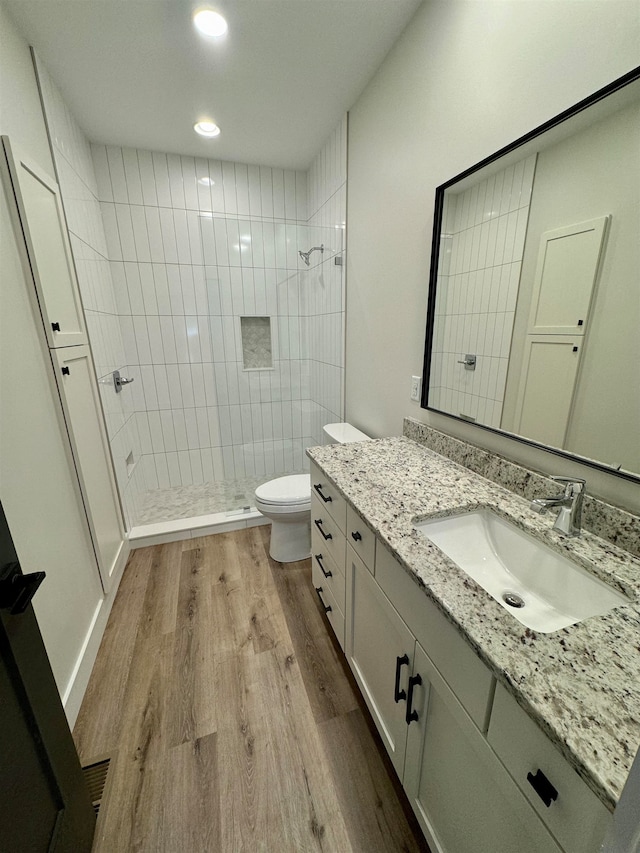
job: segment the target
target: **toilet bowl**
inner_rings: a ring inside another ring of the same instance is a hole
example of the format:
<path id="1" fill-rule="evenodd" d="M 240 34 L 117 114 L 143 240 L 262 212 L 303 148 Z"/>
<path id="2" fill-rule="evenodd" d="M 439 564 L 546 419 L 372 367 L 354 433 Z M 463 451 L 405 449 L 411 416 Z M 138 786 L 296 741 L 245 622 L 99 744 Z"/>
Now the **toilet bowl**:
<path id="1" fill-rule="evenodd" d="M 311 497 L 310 474 L 282 476 L 263 484 L 255 490 L 255 506 L 263 515 L 271 520 L 270 557 L 279 562 L 293 562 L 309 557 L 311 549 L 310 517 Z M 369 437 L 349 424 L 338 423 L 326 425 L 323 429 L 328 443 L 344 443 L 369 439 Z"/>
<path id="2" fill-rule="evenodd" d="M 310 554 L 310 518 L 311 494 L 310 475 L 305 474 L 280 477 L 259 486 L 255 492 L 255 506 L 265 516 L 271 520 L 270 557 L 279 562 L 291 562 L 305 559 Z"/>

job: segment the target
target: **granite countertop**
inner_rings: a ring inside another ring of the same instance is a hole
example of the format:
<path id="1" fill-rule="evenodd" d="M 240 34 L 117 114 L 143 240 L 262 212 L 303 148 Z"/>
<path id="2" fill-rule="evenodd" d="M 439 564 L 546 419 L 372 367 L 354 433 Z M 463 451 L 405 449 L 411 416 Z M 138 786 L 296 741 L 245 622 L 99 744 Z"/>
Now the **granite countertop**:
<path id="1" fill-rule="evenodd" d="M 533 513 L 527 500 L 407 438 L 391 438 L 308 449 L 309 454 L 408 571 L 411 576 L 457 628 L 499 680 L 544 731 L 601 800 L 612 810 L 618 801 L 640 741 L 640 561 L 623 550 L 585 531 L 579 538 L 566 538 L 552 530 L 553 516 Z M 544 635 L 526 628 L 412 526 L 414 521 L 431 516 L 446 515 L 487 505 L 540 540 L 565 553 L 631 599 L 605 616 L 590 617 L 579 624 Z"/>

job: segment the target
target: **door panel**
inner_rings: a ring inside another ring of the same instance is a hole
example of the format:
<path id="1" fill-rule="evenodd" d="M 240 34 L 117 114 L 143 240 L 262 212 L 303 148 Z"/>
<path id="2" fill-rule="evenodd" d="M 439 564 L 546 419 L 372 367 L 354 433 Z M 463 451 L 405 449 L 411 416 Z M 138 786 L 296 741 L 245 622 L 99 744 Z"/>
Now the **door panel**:
<path id="1" fill-rule="evenodd" d="M 31 603 L 23 612 L 12 614 L 7 607 L 0 608 L 0 697 L 3 729 L 0 746 L 0 850 L 24 853 L 88 853 L 91 847 L 96 818 Z M 1 505 L 0 506 L 0 577 L 8 563 L 17 563 L 18 559 Z M 46 580 L 38 595 L 46 594 Z"/>
<path id="2" fill-rule="evenodd" d="M 553 447 L 563 447 L 567 432 L 584 338 L 578 337 L 543 335 L 526 338 L 521 380 L 516 411 L 516 431 L 520 434 Z"/>
<path id="3" fill-rule="evenodd" d="M 109 592 L 112 574 L 115 569 L 124 538 L 119 500 L 112 475 L 107 438 L 102 425 L 102 415 L 94 371 L 88 346 L 55 349 L 51 354 L 56 364 L 56 376 L 82 489 L 93 539 L 96 546 L 102 584 L 105 592 Z"/>
<path id="4" fill-rule="evenodd" d="M 0 689 L 3 736 L 0 740 L 0 765 L 3 777 L 10 773 L 10 779 L 3 778 L 3 811 L 8 817 L 2 821 L 0 832 L 0 849 L 7 851 L 16 850 L 48 850 L 62 804 L 57 788 L 52 786 L 49 779 L 51 772 L 46 756 L 42 755 L 33 737 L 31 724 L 25 719 L 24 702 L 19 701 L 16 689 L 16 669 L 4 631 L 0 628 Z M 25 827 L 30 827 L 29 846 L 25 845 Z M 38 803 L 38 819 L 34 820 L 33 803 Z M 4 732 L 10 732 L 10 737 L 5 736 Z"/>
<path id="5" fill-rule="evenodd" d="M 530 319 L 528 334 L 585 334 L 593 293 L 600 265 L 605 232 L 609 217 L 605 216 L 542 234 L 535 276 Z"/>
<path id="6" fill-rule="evenodd" d="M 35 164 L 22 156 L 18 150 L 10 144 L 8 137 L 2 137 L 7 167 L 11 181 L 21 227 L 24 235 L 38 299 L 45 326 L 48 344 L 50 348 L 87 344 L 87 337 L 82 308 L 64 215 L 58 187 L 54 180 Z"/>

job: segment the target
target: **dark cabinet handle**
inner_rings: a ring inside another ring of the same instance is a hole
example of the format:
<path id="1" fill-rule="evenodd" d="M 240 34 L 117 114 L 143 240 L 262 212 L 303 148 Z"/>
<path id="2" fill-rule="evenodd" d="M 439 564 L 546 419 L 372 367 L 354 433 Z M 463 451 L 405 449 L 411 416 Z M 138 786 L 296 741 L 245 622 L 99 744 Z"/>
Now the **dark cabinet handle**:
<path id="1" fill-rule="evenodd" d="M 400 700 L 406 699 L 406 690 L 400 690 L 400 685 L 401 669 L 403 665 L 409 665 L 409 656 L 406 654 L 397 657 L 396 662 L 395 682 L 394 689 L 394 699 L 395 703 L 399 703 Z"/>
<path id="2" fill-rule="evenodd" d="M 59 322 L 51 322 L 52 330 L 56 332 L 60 332 L 60 326 Z"/>
<path id="3" fill-rule="evenodd" d="M 412 709 L 413 696 L 414 686 L 422 684 L 422 677 L 418 674 L 409 678 L 408 693 L 407 705 L 405 719 L 408 726 L 413 721 L 418 721 L 418 712 Z"/>
<path id="4" fill-rule="evenodd" d="M 325 503 L 332 502 L 332 496 L 325 496 L 322 492 L 322 484 L 314 484 L 314 489 L 317 493 L 322 499 Z"/>
<path id="5" fill-rule="evenodd" d="M 332 577 L 332 571 L 326 571 L 323 565 L 322 560 L 323 559 L 322 554 L 314 554 L 315 559 L 319 566 L 325 578 Z"/>
<path id="6" fill-rule="evenodd" d="M 321 519 L 317 519 L 313 521 L 315 525 L 318 529 L 325 540 L 329 540 L 332 539 L 332 535 L 329 533 L 330 534 L 325 533 L 323 529 L 322 528 L 322 521 Z"/>
<path id="7" fill-rule="evenodd" d="M 539 768 L 535 775 L 529 772 L 526 778 L 536 792 L 547 808 L 551 806 L 552 801 L 556 800 L 558 796 L 558 791 Z"/>
<path id="8" fill-rule="evenodd" d="M 317 594 L 325 613 L 332 611 L 332 607 L 329 605 L 325 605 L 325 604 L 322 598 L 321 594 L 323 590 L 322 587 L 317 587 L 319 588 L 315 588 L 315 590 Z"/>
<path id="9" fill-rule="evenodd" d="M 357 531 L 351 533 L 353 540 L 357 542 L 362 540 L 362 538 L 361 534 Z"/>

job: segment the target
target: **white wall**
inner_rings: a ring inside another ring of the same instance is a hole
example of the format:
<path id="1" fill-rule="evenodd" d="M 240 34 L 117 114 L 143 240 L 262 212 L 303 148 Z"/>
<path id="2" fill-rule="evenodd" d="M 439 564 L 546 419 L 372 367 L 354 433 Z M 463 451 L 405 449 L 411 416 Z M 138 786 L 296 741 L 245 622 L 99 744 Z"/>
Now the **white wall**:
<path id="1" fill-rule="evenodd" d="M 640 22 L 636 0 L 607 0 L 575 2 L 425 2 L 349 114 L 349 122 L 346 400 L 348 420 L 373 435 L 399 434 L 407 414 L 536 468 L 555 473 L 584 473 L 592 493 L 640 510 L 637 486 L 459 422 L 428 413 L 409 401 L 410 377 L 422 371 L 422 365 L 435 187 L 636 66 L 639 58 Z"/>
<path id="2" fill-rule="evenodd" d="M 67 700 L 74 687 L 86 647 L 104 601 L 87 524 L 70 455 L 67 435 L 58 415 L 59 400 L 52 384 L 51 365 L 30 295 L 32 281 L 24 272 L 5 194 L 0 187 L 0 497 L 24 572 L 46 570 L 47 578 L 33 601 L 35 611 L 60 694 Z M 0 133 L 6 133 L 52 175 L 53 169 L 29 51 L 0 7 Z M 66 705 L 72 723 L 82 694 L 82 685 Z"/>
<path id="3" fill-rule="evenodd" d="M 1 3 L 0 6 L 0 129 L 2 133 L 10 136 L 14 144 L 18 145 L 25 151 L 48 173 L 53 176 L 54 172 L 36 83 L 29 48 Z"/>

